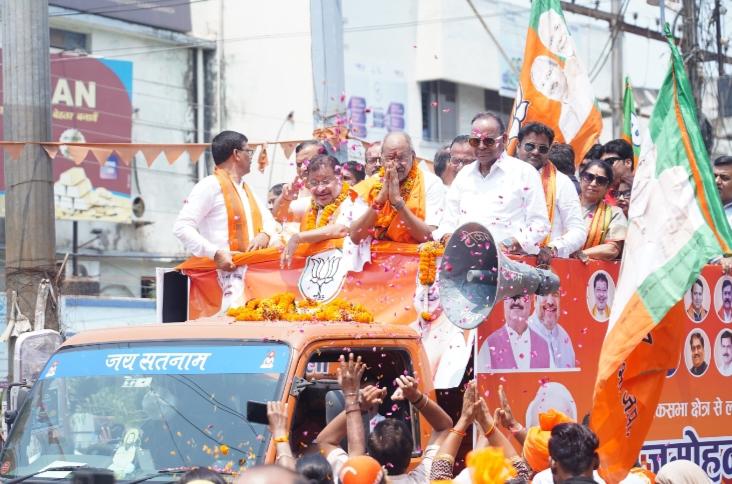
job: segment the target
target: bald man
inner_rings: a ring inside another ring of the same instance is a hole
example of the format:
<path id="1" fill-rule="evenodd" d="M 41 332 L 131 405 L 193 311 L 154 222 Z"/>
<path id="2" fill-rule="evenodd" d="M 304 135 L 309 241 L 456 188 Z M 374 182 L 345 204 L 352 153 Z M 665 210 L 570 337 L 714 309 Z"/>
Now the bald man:
<path id="1" fill-rule="evenodd" d="M 445 189 L 440 179 L 435 175 L 419 167 L 415 159 L 416 157 L 411 138 L 405 132 L 391 132 L 383 139 L 381 150 L 381 158 L 384 169 L 384 177 L 369 177 L 353 188 L 365 202 L 363 211 L 350 226 L 350 237 L 353 242 L 358 243 L 372 237 L 378 240 L 388 240 L 407 243 L 420 243 L 433 239 L 431 234 L 440 223 L 445 193 Z"/>

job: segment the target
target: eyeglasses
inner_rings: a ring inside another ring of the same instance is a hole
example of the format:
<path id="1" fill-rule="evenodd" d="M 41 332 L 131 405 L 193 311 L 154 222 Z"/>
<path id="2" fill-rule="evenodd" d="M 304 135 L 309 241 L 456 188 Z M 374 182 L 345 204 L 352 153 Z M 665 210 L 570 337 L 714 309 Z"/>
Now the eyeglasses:
<path id="1" fill-rule="evenodd" d="M 471 147 L 477 148 L 481 145 L 481 141 L 484 146 L 489 148 L 494 146 L 501 138 L 494 138 L 486 137 L 482 138 L 476 137 L 469 137 L 468 141 Z"/>
<path id="2" fill-rule="evenodd" d="M 588 184 L 590 184 L 594 181 L 597 185 L 602 186 L 607 186 L 609 183 L 609 178 L 585 172 L 580 175 L 581 180 Z"/>
<path id="3" fill-rule="evenodd" d="M 475 160 L 471 158 L 470 159 L 466 158 L 452 158 L 452 156 L 449 160 L 449 163 L 454 166 L 460 165 L 464 166 L 473 162 Z"/>
<path id="4" fill-rule="evenodd" d="M 527 152 L 532 152 L 536 149 L 538 148 L 539 153 L 542 154 L 547 154 L 549 150 L 549 146 L 542 144 L 538 145 L 534 143 L 528 142 L 523 144 L 523 149 Z"/>
<path id="5" fill-rule="evenodd" d="M 317 181 L 319 180 L 307 180 L 305 184 L 310 189 L 315 189 L 321 186 L 323 187 L 327 187 L 333 183 L 336 179 L 337 178 L 330 178 L 332 179 L 323 180 Z"/>
<path id="6" fill-rule="evenodd" d="M 406 164 L 410 161 L 412 160 L 412 155 L 413 154 L 409 153 L 408 154 L 396 155 L 390 156 L 392 157 L 387 157 L 386 160 L 389 161 L 395 162 L 401 164 Z M 379 159 L 383 161 L 383 157 Z"/>
<path id="7" fill-rule="evenodd" d="M 379 156 L 375 157 L 366 158 L 365 162 L 367 163 L 365 164 L 380 164 L 381 162 L 381 157 L 377 157 Z"/>
<path id="8" fill-rule="evenodd" d="M 250 157 L 252 157 L 255 150 L 256 149 L 250 148 L 244 148 L 237 150 L 245 153 Z"/>
<path id="9" fill-rule="evenodd" d="M 631 195 L 631 190 L 625 190 L 627 191 L 617 192 L 616 194 L 616 198 L 621 199 L 621 198 L 626 199 L 630 199 Z"/>

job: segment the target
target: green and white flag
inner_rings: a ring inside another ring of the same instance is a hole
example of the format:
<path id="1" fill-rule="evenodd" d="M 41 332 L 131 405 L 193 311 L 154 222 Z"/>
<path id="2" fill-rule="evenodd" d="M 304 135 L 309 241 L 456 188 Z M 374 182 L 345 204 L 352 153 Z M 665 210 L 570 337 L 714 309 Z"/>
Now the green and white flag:
<path id="1" fill-rule="evenodd" d="M 640 131 L 640 127 L 636 111 L 633 93 L 629 77 L 626 77 L 623 104 L 624 117 L 620 137 L 626 140 L 632 145 L 634 155 L 633 166 L 637 166 L 638 156 L 639 158 L 641 140 Z"/>
<path id="2" fill-rule="evenodd" d="M 601 352 L 591 414 L 591 426 L 600 440 L 601 473 L 608 482 L 619 482 L 635 462 L 654 417 L 667 370 L 676 366 L 682 346 L 684 313 L 681 300 L 708 260 L 721 254 L 729 254 L 732 243 L 732 232 L 726 220 L 698 123 L 694 100 L 681 57 L 667 25 L 665 29 L 671 53 L 672 64 L 661 88 L 643 141 L 629 208 L 629 221 L 620 274 L 608 328 Z"/>

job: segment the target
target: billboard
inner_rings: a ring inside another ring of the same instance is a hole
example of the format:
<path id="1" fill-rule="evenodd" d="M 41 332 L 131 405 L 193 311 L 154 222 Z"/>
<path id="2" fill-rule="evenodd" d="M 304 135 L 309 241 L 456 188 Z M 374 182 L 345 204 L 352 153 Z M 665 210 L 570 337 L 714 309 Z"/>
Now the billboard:
<path id="1" fill-rule="evenodd" d="M 67 142 L 130 142 L 132 127 L 132 62 L 127 61 L 51 55 L 52 97 L 52 141 Z M 122 164 L 115 154 L 104 160 L 97 160 L 91 153 L 78 166 L 69 156 L 70 147 L 62 146 L 53 162 L 54 196 L 57 219 L 70 220 L 95 220 L 122 223 L 129 223 L 132 217 L 130 196 L 131 184 L 130 168 Z M 0 164 L 0 216 L 4 216 L 4 164 Z M 0 139 L 4 133 L 0 122 Z M 2 95 L 2 85 L 0 81 L 0 100 Z"/>

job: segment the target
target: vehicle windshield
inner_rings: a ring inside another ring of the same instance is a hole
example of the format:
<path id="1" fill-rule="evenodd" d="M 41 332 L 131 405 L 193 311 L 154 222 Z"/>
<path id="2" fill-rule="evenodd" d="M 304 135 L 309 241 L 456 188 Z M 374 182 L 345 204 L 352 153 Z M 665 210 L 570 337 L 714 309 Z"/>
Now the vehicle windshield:
<path id="1" fill-rule="evenodd" d="M 160 345 L 116 344 L 64 350 L 50 358 L 16 420 L 0 459 L 0 476 L 19 477 L 50 467 L 82 465 L 113 470 L 118 480 L 136 479 L 163 469 L 198 466 L 233 472 L 263 461 L 270 436 L 266 425 L 249 422 L 246 417 L 247 401 L 279 400 L 290 356 L 290 348 L 282 344 L 199 344 L 194 345 Z M 71 474 L 44 472 L 37 477 L 58 478 Z"/>

